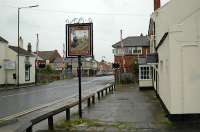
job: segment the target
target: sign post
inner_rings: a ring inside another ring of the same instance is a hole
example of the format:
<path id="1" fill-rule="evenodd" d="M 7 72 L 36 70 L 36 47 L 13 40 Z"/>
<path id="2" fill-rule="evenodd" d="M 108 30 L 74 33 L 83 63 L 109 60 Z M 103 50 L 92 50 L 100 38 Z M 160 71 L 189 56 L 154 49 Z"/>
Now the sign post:
<path id="1" fill-rule="evenodd" d="M 79 87 L 79 117 L 82 118 L 82 95 L 81 82 L 81 64 L 82 66 L 81 61 L 81 56 L 78 56 L 78 73 Z"/>
<path id="2" fill-rule="evenodd" d="M 77 57 L 78 59 L 78 64 L 77 71 L 79 87 L 79 118 L 82 118 L 82 96 L 81 79 L 81 65 L 82 67 L 81 58 L 84 57 L 93 57 L 93 24 L 91 23 L 76 23 L 72 24 L 67 24 L 66 27 L 66 41 L 67 47 L 66 45 L 67 51 L 67 57 Z"/>

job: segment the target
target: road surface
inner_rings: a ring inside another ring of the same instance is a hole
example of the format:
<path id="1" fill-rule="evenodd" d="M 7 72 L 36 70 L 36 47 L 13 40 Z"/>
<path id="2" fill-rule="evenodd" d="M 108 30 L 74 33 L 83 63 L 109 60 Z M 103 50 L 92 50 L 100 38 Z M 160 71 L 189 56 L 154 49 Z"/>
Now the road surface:
<path id="1" fill-rule="evenodd" d="M 29 88 L 25 88 L 0 92 L 0 118 L 1 118 L 21 112 L 26 110 L 29 109 L 49 103 L 74 95 L 78 93 L 78 82 L 77 78 L 73 78 L 75 79 L 67 80 L 63 80 L 54 82 L 47 85 L 37 86 Z M 85 91 L 89 89 L 95 88 L 95 86 L 100 85 L 104 86 L 105 85 L 114 80 L 113 76 L 104 76 L 102 77 L 90 77 L 82 78 L 82 90 Z"/>

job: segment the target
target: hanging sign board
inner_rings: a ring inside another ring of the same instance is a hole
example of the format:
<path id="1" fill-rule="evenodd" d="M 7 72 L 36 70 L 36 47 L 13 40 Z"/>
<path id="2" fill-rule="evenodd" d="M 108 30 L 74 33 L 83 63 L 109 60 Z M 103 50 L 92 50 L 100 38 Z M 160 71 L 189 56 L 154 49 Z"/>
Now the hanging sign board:
<path id="1" fill-rule="evenodd" d="M 67 24 L 66 27 L 66 41 L 67 47 L 66 45 L 67 51 L 67 57 L 75 57 L 79 56 L 92 57 L 93 55 L 93 24 L 91 23 L 77 23 L 73 24 Z"/>

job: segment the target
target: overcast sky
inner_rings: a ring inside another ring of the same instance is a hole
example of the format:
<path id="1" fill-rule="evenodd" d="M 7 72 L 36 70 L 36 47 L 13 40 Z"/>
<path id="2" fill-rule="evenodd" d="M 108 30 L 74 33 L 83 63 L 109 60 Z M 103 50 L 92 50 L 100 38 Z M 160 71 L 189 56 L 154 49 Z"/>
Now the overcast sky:
<path id="1" fill-rule="evenodd" d="M 123 31 L 123 38 L 130 36 L 140 35 L 142 32 L 145 36 L 147 34 L 150 15 L 153 11 L 153 0 L 0 0 L 0 35 L 9 41 L 11 45 L 17 45 L 17 7 L 33 5 L 40 5 L 39 7 L 30 9 L 25 9 L 21 10 L 20 19 L 20 34 L 24 40 L 24 48 L 26 48 L 28 41 L 32 43 L 33 50 L 35 50 L 36 44 L 36 35 L 38 32 L 40 41 L 39 44 L 39 50 L 52 50 L 57 49 L 61 54 L 63 47 L 63 43 L 65 43 L 65 20 L 67 19 L 71 20 L 74 18 L 78 18 L 82 17 L 86 19 L 91 18 L 94 24 L 94 55 L 97 60 L 101 60 L 104 55 L 106 60 L 111 61 L 113 60 L 112 45 L 120 40 L 120 29 L 124 30 Z M 162 5 L 170 0 L 162 0 Z"/>

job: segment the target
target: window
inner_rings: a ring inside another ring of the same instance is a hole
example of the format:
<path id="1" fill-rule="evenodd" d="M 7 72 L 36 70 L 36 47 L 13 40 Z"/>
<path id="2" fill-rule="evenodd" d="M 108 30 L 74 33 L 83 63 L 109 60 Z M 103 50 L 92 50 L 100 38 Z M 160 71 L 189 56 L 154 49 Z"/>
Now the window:
<path id="1" fill-rule="evenodd" d="M 141 74 L 139 74 L 140 80 L 147 80 L 152 78 L 152 73 L 151 75 L 152 71 L 152 68 L 151 67 L 146 65 L 147 66 L 140 66 L 140 67 L 139 71 L 140 69 L 139 73 Z"/>
<path id="2" fill-rule="evenodd" d="M 132 54 L 132 48 L 128 48 L 128 54 Z"/>
<path id="3" fill-rule="evenodd" d="M 30 81 L 30 66 L 25 65 L 25 81 Z"/>
<path id="4" fill-rule="evenodd" d="M 136 48 L 132 48 L 133 55 L 134 54 L 142 54 L 142 48 L 140 47 L 134 47 Z"/>

